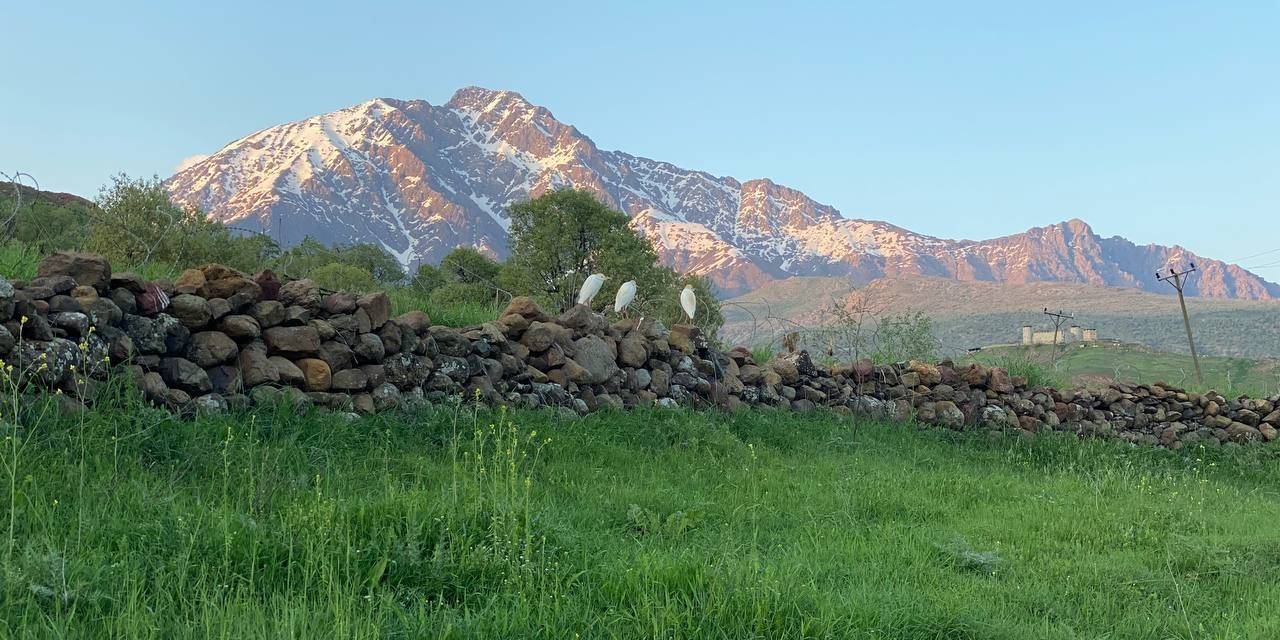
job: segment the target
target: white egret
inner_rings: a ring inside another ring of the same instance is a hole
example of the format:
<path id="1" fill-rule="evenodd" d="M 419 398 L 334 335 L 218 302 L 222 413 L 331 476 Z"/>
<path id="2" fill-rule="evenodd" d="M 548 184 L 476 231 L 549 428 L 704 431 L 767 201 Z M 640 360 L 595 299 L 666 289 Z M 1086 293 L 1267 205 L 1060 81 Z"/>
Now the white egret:
<path id="1" fill-rule="evenodd" d="M 580 289 L 577 299 L 577 304 L 583 304 L 590 305 L 593 298 L 597 295 L 603 284 L 608 278 L 602 274 L 596 273 L 587 277 Z"/>
<path id="2" fill-rule="evenodd" d="M 637 290 L 637 286 L 635 280 L 631 280 L 624 283 L 617 292 L 615 299 L 615 312 L 621 314 L 627 305 L 629 305 L 635 298 Z"/>
<path id="3" fill-rule="evenodd" d="M 692 323 L 696 312 L 697 301 L 694 289 L 691 285 L 686 285 L 680 295 L 680 302 L 683 309 Z"/>

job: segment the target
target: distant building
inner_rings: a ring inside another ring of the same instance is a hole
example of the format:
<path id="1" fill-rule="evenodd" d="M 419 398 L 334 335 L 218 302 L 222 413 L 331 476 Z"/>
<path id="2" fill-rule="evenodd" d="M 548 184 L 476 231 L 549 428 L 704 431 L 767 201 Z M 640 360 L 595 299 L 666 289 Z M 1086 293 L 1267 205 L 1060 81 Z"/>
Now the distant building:
<path id="1" fill-rule="evenodd" d="M 1098 340 L 1097 330 L 1092 328 L 1084 328 L 1077 325 L 1072 325 L 1064 331 L 1058 332 L 1056 337 L 1059 344 L 1078 342 L 1092 343 Z M 1045 345 L 1054 344 L 1055 336 L 1055 331 L 1051 330 L 1045 331 L 1035 331 L 1031 325 L 1024 325 L 1021 329 L 1021 345 Z"/>

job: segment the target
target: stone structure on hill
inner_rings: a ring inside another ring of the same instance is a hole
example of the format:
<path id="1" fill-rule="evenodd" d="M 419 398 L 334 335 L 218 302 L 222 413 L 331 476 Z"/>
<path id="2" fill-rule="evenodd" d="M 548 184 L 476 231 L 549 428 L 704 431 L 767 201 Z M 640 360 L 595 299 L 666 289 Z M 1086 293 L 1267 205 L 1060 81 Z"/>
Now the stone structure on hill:
<path id="1" fill-rule="evenodd" d="M 949 362 L 877 364 L 867 360 L 821 367 L 804 351 L 757 363 L 747 348 L 719 349 L 694 326 L 665 327 L 651 319 L 611 322 L 581 304 L 553 317 L 528 298 L 514 298 L 497 320 L 461 329 L 436 325 L 420 310 L 393 317 L 387 295 L 323 291 L 308 279 L 281 283 L 263 274 L 253 277 L 217 264 L 185 271 L 173 282 L 149 282 L 134 274 L 113 272 L 106 260 L 92 253 L 58 253 L 41 263 L 36 279 L 14 283 L 0 278 L 0 354 L 16 387 L 60 390 L 68 403 L 78 403 L 111 369 L 128 374 L 148 401 L 183 414 L 223 411 L 283 402 L 348 411 L 373 412 L 457 397 L 530 408 L 550 406 L 571 414 L 641 406 L 768 407 L 805 411 L 823 407 L 882 420 L 910 420 L 950 428 L 1027 433 L 1059 431 L 1179 448 L 1193 444 L 1249 443 L 1275 440 L 1280 426 L 1280 397 L 1228 399 L 1216 393 L 1191 393 L 1165 385 L 1115 385 L 1102 392 L 1034 387 L 999 368 Z"/>

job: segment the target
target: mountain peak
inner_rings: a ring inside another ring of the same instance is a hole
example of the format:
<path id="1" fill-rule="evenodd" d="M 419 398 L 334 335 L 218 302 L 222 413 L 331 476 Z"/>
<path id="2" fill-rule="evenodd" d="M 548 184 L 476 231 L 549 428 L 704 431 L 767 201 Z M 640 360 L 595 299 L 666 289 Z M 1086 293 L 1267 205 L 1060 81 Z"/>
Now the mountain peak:
<path id="1" fill-rule="evenodd" d="M 558 188 L 588 189 L 609 206 L 631 215 L 633 227 L 651 241 L 662 260 L 683 272 L 708 276 L 724 293 L 742 292 L 786 276 L 836 276 L 857 284 L 884 277 L 920 275 L 995 282 L 1074 282 L 1166 290 L 1152 275 L 1172 256 L 1194 258 L 1203 275 L 1194 282 L 1196 296 L 1264 298 L 1280 297 L 1280 288 L 1250 273 L 1173 248 L 1097 238 L 1087 224 L 1076 218 L 1008 237 L 977 242 L 948 240 L 917 234 L 884 222 L 848 219 L 803 192 L 762 177 L 744 182 L 626 153 L 600 150 L 589 138 L 516 92 L 473 86 L 458 90 L 443 107 L 422 101 L 377 98 L 334 112 L 266 129 L 228 144 L 208 159 L 171 177 L 166 184 L 175 202 L 203 208 L 213 220 L 268 234 L 287 247 L 309 236 L 326 243 L 376 242 L 405 264 L 438 260 L 455 247 L 472 246 L 500 258 L 508 255 L 508 206 Z"/>
<path id="2" fill-rule="evenodd" d="M 535 106 L 517 92 L 508 90 L 497 90 L 476 86 L 469 86 L 458 90 L 445 105 L 447 108 L 486 112 L 511 107 L 523 109 L 533 108 Z"/>

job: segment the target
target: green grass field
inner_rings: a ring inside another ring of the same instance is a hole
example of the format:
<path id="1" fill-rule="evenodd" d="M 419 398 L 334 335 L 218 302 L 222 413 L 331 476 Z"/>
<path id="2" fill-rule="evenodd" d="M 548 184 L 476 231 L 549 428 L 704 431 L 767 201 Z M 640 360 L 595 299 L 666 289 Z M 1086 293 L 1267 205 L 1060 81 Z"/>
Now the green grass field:
<path id="1" fill-rule="evenodd" d="M 505 413 L 446 407 L 350 420 L 335 414 L 300 414 L 288 409 L 184 422 L 127 401 L 68 418 L 30 408 L 5 424 L 0 530 L 4 530 L 0 636 L 8 638 L 1250 638 L 1280 637 L 1275 601 L 1280 575 L 1280 448 L 1264 447 L 1173 452 L 1066 438 L 1010 439 L 865 423 L 829 413 L 640 411 L 567 420 L 550 411 Z"/>
<path id="2" fill-rule="evenodd" d="M 1197 390 L 1217 390 L 1230 398 L 1242 394 L 1265 397 L 1280 393 L 1280 364 L 1274 360 L 1264 361 L 1224 357 L 1201 357 L 1201 368 L 1204 379 L 1204 385 L 1197 384 L 1193 362 L 1189 355 L 1156 351 L 1139 345 L 1104 343 L 1090 344 L 1077 343 L 1060 346 L 1055 359 L 1054 349 L 1048 345 L 987 348 L 971 357 L 975 360 L 989 364 L 1015 364 L 1027 361 L 1035 364 L 1051 382 L 1068 385 L 1100 386 L 1114 380 L 1148 383 L 1161 381 Z"/>

